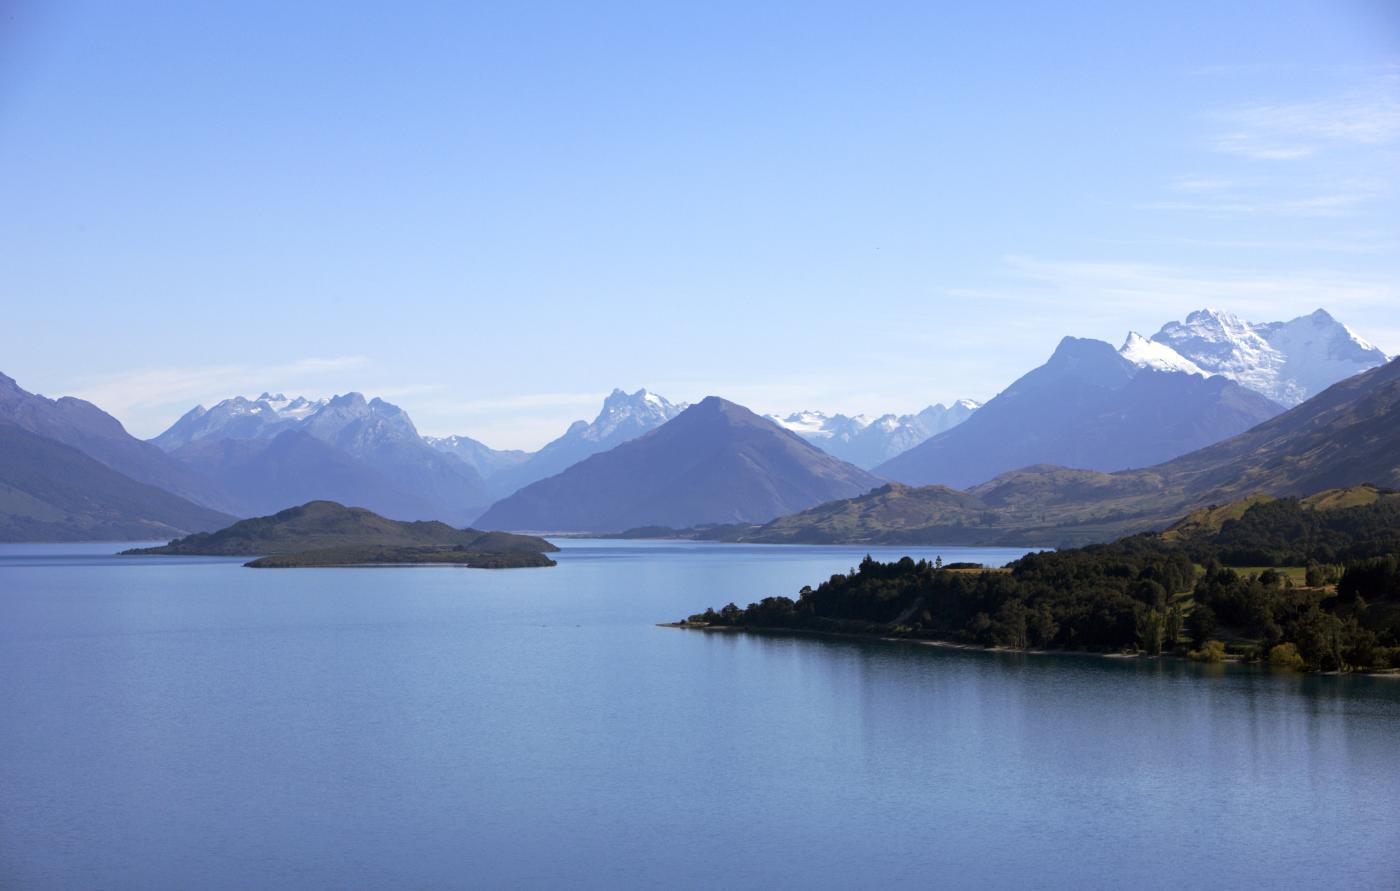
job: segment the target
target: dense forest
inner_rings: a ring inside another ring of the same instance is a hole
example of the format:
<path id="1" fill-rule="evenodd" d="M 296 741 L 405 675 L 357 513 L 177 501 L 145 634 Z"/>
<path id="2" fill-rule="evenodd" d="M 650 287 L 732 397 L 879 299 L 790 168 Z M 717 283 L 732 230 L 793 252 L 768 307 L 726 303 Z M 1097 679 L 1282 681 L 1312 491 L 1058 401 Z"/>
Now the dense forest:
<path id="1" fill-rule="evenodd" d="M 952 641 L 1001 647 L 1182 654 L 1205 660 L 1240 658 L 1323 671 L 1400 669 L 1400 498 L 1380 492 L 1371 503 L 1321 509 L 1311 500 L 1283 499 L 1258 502 L 1218 525 L 1187 525 L 1172 534 L 1143 533 L 1108 544 L 1027 554 L 1003 570 L 972 570 L 908 558 L 885 564 L 868 557 L 848 574 L 838 574 L 814 588 L 804 587 L 797 598 L 771 596 L 742 609 L 733 604 L 689 617 L 687 624 L 871 634 Z"/>

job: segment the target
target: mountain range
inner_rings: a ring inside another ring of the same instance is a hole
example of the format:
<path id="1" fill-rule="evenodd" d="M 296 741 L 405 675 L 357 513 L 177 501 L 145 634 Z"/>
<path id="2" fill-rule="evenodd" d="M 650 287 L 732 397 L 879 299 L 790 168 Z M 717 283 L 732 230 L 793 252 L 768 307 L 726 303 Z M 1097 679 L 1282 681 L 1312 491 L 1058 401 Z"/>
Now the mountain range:
<path id="1" fill-rule="evenodd" d="M 869 469 L 966 420 L 981 406 L 973 400 L 961 399 L 946 407 L 940 403 L 929 406 L 916 414 L 902 415 L 887 414 L 874 418 L 862 414 L 853 416 L 841 414 L 829 415 L 819 411 L 802 411 L 785 416 L 767 415 L 768 419 L 793 432 L 832 455 L 864 469 Z"/>
<path id="2" fill-rule="evenodd" d="M 893 483 L 856 498 L 825 504 L 740 535 L 739 540 L 765 542 L 895 542 L 1060 545 L 1108 539 L 1125 533 L 1153 528 L 1187 512 L 1259 493 L 1276 496 L 1297 495 L 1363 484 L 1400 488 L 1400 363 L 1399 359 L 1341 381 L 1297 406 L 1241 434 L 1152 467 L 1108 473 L 1041 465 L 1014 470 L 965 491 L 943 486 L 912 487 Z"/>
<path id="3" fill-rule="evenodd" d="M 760 522 L 823 502 L 863 493 L 881 482 L 866 471 L 830 456 L 795 434 L 737 404 L 712 396 L 690 407 L 655 430 L 579 462 L 558 475 L 531 484 L 493 506 L 478 521 L 479 525 L 511 530 L 616 532 L 643 526 L 683 527 L 703 524 Z"/>
<path id="4" fill-rule="evenodd" d="M 674 403 L 643 388 L 630 394 L 615 388 L 604 401 L 601 411 L 591 423 L 581 420 L 573 422 L 564 434 L 548 443 L 536 452 L 527 454 L 521 460 L 505 462 L 487 479 L 489 491 L 497 497 L 503 497 L 539 480 L 556 475 L 589 456 L 603 452 L 655 429 L 683 412 L 688 405 Z M 449 445 L 448 440 L 429 440 L 435 447 L 457 454 L 457 447 Z"/>
<path id="5" fill-rule="evenodd" d="M 1108 471 L 1152 465 L 1239 433 L 1283 411 L 1283 407 L 1229 379 L 1180 370 L 1158 357 L 1144 361 L 1142 346 L 1131 339 L 1122 352 L 1102 341 L 1065 337 L 1045 364 L 1018 379 L 957 427 L 932 438 L 876 467 L 875 474 L 912 485 L 938 484 L 962 489 L 1024 466 L 1051 463 L 1081 469 Z"/>
<path id="6" fill-rule="evenodd" d="M 1101 341 L 1065 338 L 1047 363 L 1018 379 L 982 407 L 967 399 L 910 415 L 850 416 L 812 411 L 762 419 L 739 406 L 712 398 L 701 413 L 645 390 L 610 393 L 594 421 L 578 421 L 539 451 L 495 450 L 468 436 L 423 437 L 401 407 L 353 392 L 316 400 L 270 393 L 193 408 L 150 443 L 131 437 L 117 420 L 83 399 L 36 396 L 0 374 L 1 463 L 0 528 L 7 537 L 122 537 L 204 528 L 234 515 L 266 514 L 316 499 L 359 505 L 397 519 L 443 519 L 462 526 L 484 512 L 518 528 L 614 530 L 630 526 L 760 522 L 817 505 L 813 498 L 850 498 L 891 479 L 926 488 L 888 487 L 886 497 L 903 503 L 930 502 L 926 524 L 951 516 L 965 528 L 980 525 L 967 511 L 997 513 L 996 529 L 1068 524 L 1087 536 L 1114 511 L 1143 517 L 1147 498 L 1168 492 L 1153 468 L 1263 425 L 1289 405 L 1307 405 L 1330 385 L 1385 362 L 1384 355 L 1322 310 L 1286 322 L 1250 323 L 1228 313 L 1201 309 L 1147 337 L 1131 332 L 1118 350 Z"/>
<path id="7" fill-rule="evenodd" d="M 441 519 L 460 524 L 469 523 L 490 501 L 484 481 L 474 467 L 429 445 L 419 435 L 409 416 L 398 406 L 354 392 L 316 401 L 264 393 L 256 399 L 232 397 L 208 409 L 197 405 L 152 441 L 180 463 L 221 488 L 240 515 L 267 514 L 311 500 L 341 501 L 405 520 Z"/>

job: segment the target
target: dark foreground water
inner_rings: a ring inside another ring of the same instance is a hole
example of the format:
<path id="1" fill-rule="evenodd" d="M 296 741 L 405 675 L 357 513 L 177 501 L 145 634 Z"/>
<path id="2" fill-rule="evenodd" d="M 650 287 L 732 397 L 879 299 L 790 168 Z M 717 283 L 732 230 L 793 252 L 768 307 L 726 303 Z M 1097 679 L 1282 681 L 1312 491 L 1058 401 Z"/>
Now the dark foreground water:
<path id="1" fill-rule="evenodd" d="M 957 652 L 922 646 L 701 633 L 653 627 L 707 606 L 794 591 L 858 562 L 863 549 L 569 542 L 557 569 L 490 572 L 444 568 L 252 571 L 223 559 L 110 558 L 111 546 L 5 546 L 0 551 L 0 888 L 424 888 L 517 886 L 961 887 L 1400 886 L 1400 680 L 1314 677 L 1130 660 Z M 1012 554 L 948 548 L 915 553 L 1000 562 Z"/>

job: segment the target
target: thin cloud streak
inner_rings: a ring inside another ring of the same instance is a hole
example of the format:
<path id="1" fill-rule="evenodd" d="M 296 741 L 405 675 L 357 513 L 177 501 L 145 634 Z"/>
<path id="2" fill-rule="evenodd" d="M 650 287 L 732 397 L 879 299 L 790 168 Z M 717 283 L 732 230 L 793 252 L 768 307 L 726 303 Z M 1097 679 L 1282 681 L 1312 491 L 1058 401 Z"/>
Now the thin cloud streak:
<path id="1" fill-rule="evenodd" d="M 1275 318 L 1290 311 L 1300 313 L 1323 307 L 1342 312 L 1348 308 L 1390 306 L 1397 299 L 1396 286 L 1329 271 L 1264 274 L 1246 272 L 1196 271 L 1156 265 L 1127 263 L 1043 261 L 1015 255 L 1004 258 L 1009 273 L 1044 286 L 1038 296 L 1018 289 L 1001 292 L 965 292 L 960 296 L 1000 299 L 1025 299 L 1092 306 L 1098 301 L 1131 299 L 1162 307 L 1197 306 L 1225 306 L 1240 312 Z"/>
<path id="2" fill-rule="evenodd" d="M 1304 159 L 1335 148 L 1353 146 L 1375 146 L 1389 143 L 1400 136 L 1400 76 L 1391 74 L 1382 78 L 1379 84 L 1324 100 L 1288 103 L 1266 103 L 1219 112 L 1212 116 L 1226 125 L 1228 130 L 1214 139 L 1215 151 L 1263 161 L 1290 161 Z"/>
<path id="3" fill-rule="evenodd" d="M 192 406 L 240 394 L 254 397 L 264 390 L 278 391 L 305 388 L 319 380 L 365 367 L 369 360 L 362 356 L 338 357 L 312 357 L 272 366 L 258 366 L 230 364 L 204 367 L 153 368 L 90 379 L 79 384 L 70 395 L 90 401 L 123 420 L 135 435 L 153 436 Z"/>

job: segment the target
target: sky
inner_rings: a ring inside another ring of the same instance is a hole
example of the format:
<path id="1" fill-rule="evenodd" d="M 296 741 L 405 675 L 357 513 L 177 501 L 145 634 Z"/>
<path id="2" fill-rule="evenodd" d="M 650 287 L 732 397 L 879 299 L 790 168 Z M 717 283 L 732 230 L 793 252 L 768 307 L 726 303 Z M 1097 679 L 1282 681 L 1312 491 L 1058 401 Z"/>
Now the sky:
<path id="1" fill-rule="evenodd" d="M 646 387 L 678 402 L 719 394 L 760 411 L 907 412 L 965 396 L 984 400 L 1047 357 L 1064 334 L 1120 341 L 1207 305 L 1266 322 L 1325 308 L 1391 355 L 1400 353 L 1400 11 L 1396 2 L 1072 3 L 263 3 L 220 4 L 0 1 L 0 369 L 32 392 L 90 398 L 146 438 L 196 404 L 267 391 L 319 396 L 356 390 L 403 405 L 425 434 L 468 434 L 497 447 L 535 448 L 595 412 L 610 389 Z"/>

